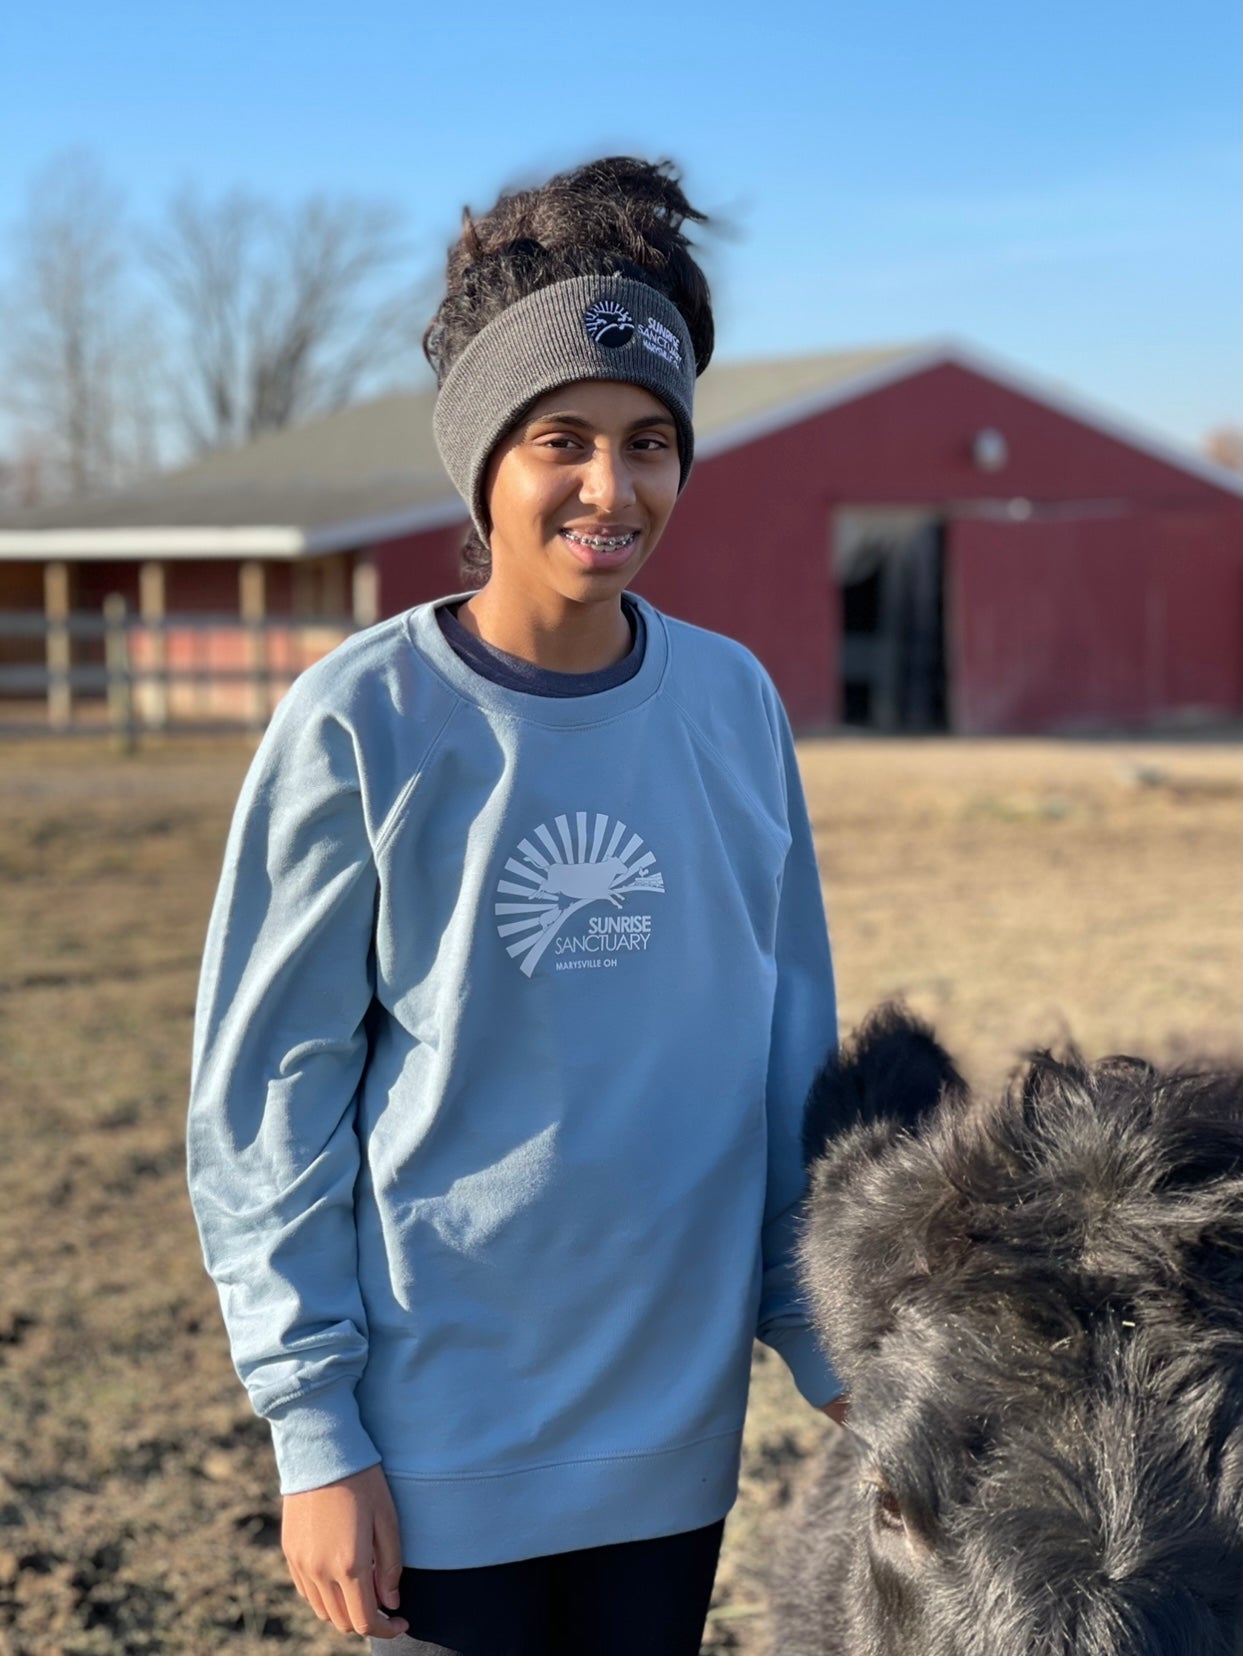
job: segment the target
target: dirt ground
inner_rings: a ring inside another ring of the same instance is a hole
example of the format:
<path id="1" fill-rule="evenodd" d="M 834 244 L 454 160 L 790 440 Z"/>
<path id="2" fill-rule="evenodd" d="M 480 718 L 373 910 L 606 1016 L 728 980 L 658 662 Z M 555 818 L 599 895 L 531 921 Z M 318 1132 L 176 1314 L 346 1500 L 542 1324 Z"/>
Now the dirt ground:
<path id="1" fill-rule="evenodd" d="M 197 959 L 233 799 L 248 756 L 243 742 L 185 742 L 118 758 L 101 742 L 14 744 L 0 750 L 0 1654 L 10 1656 L 228 1652 L 248 1656 L 284 1643 L 313 1654 L 361 1647 L 319 1624 L 289 1587 L 279 1549 L 279 1504 L 266 1429 L 252 1414 L 230 1365 L 214 1289 L 203 1272 L 183 1181 L 183 1124 Z M 818 838 L 846 1030 L 878 999 L 899 992 L 929 1017 L 978 1084 L 997 1085 L 1024 1047 L 1074 1035 L 1087 1051 L 1241 1058 L 1240 759 L 1234 747 L 1206 743 L 890 741 L 806 741 L 800 751 Z M 830 1426 L 800 1401 L 777 1360 L 758 1347 L 741 1497 L 730 1519 L 705 1650 L 757 1656 L 766 1649 L 765 1557 L 803 1460 Z"/>

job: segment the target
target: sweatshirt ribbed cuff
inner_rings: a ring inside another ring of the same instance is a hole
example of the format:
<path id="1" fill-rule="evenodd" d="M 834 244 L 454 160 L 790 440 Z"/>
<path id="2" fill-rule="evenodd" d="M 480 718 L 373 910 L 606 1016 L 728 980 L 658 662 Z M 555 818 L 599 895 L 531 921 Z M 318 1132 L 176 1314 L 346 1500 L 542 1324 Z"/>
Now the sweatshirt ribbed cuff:
<path id="1" fill-rule="evenodd" d="M 363 1470 L 383 1458 L 362 1426 L 354 1393 L 354 1379 L 345 1379 L 293 1400 L 268 1414 L 282 1494 L 294 1494 L 317 1488 Z"/>
<path id="2" fill-rule="evenodd" d="M 765 1343 L 778 1352 L 789 1369 L 799 1392 L 809 1403 L 818 1408 L 840 1396 L 846 1389 L 822 1349 L 813 1330 L 808 1327 L 790 1327 L 769 1332 L 765 1336 Z"/>

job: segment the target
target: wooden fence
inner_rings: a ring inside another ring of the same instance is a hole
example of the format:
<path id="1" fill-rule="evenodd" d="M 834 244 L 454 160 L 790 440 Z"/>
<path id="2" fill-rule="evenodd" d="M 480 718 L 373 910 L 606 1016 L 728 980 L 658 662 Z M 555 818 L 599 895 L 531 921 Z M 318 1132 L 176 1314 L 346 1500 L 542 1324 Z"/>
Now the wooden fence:
<path id="1" fill-rule="evenodd" d="M 132 613 L 121 595 L 112 594 L 98 611 L 0 611 L 0 735 L 111 732 L 122 745 L 132 745 L 143 731 L 262 730 L 280 696 L 301 671 L 354 631 L 359 623 L 353 616 L 309 617 L 264 614 L 260 605 L 252 614 L 167 613 L 153 619 Z"/>

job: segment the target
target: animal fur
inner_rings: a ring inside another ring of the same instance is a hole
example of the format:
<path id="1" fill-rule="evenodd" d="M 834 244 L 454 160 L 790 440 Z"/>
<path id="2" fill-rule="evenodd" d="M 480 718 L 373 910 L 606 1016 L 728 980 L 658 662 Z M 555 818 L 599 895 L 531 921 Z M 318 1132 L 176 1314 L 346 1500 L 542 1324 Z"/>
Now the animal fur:
<path id="1" fill-rule="evenodd" d="M 974 1097 L 927 1027 L 893 1005 L 879 1010 L 818 1080 L 808 1104 L 805 1139 L 813 1164 L 801 1244 L 803 1277 L 826 1345 L 853 1397 L 849 1430 L 832 1434 L 788 1528 L 772 1582 L 776 1653 L 791 1656 L 1237 1656 L 1243 1651 L 1243 1078 L 1233 1073 L 1160 1070 L 1129 1056 L 1089 1065 L 1078 1051 L 1031 1053 L 1023 1075 L 1003 1097 Z"/>

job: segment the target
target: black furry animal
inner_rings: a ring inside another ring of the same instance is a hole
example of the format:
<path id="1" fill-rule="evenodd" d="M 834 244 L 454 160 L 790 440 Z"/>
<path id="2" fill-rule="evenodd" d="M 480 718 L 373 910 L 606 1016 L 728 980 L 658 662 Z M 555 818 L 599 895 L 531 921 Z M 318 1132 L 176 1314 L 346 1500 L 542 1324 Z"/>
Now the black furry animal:
<path id="1" fill-rule="evenodd" d="M 801 1241 L 802 1272 L 825 1343 L 854 1399 L 847 1431 L 834 1430 L 784 1538 L 772 1585 L 776 1654 L 787 1656 L 1233 1656 L 1243 1651 L 1243 1077 L 1233 1073 L 1165 1072 L 1127 1056 L 1088 1065 L 1077 1051 L 1031 1054 L 1023 1077 L 1001 1098 L 974 1097 L 929 1030 L 898 1007 L 883 1007 L 817 1082 L 808 1105 L 806 1145 L 814 1161 Z"/>

